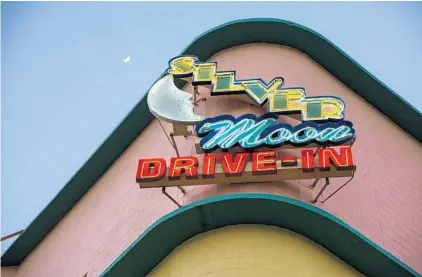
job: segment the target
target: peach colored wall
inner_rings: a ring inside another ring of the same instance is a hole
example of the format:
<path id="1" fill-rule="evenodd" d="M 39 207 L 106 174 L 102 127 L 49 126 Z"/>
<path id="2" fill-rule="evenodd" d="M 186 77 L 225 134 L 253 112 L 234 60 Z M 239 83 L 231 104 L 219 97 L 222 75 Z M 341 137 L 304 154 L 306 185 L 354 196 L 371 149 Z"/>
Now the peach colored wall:
<path id="1" fill-rule="evenodd" d="M 354 159 L 358 169 L 352 182 L 333 198 L 324 204 L 318 203 L 319 207 L 337 216 L 422 274 L 422 176 L 420 172 L 422 161 L 422 148 L 420 144 L 325 70 L 302 53 L 285 47 L 265 44 L 254 44 L 229 49 L 216 55 L 212 60 L 217 61 L 219 70 L 236 69 L 238 79 L 258 77 L 268 81 L 277 76 L 284 76 L 287 86 L 303 86 L 309 95 L 335 95 L 343 98 L 346 104 L 346 118 L 354 122 L 358 139 L 353 147 Z M 88 277 L 97 276 L 152 223 L 160 217 L 176 209 L 175 205 L 161 194 L 160 189 L 139 189 L 135 181 L 135 172 L 138 159 L 142 157 L 169 157 L 175 154 L 155 119 L 114 164 L 19 267 L 17 277 L 28 276 L 81 277 L 88 272 Z M 262 184 L 188 187 L 188 194 L 184 196 L 173 187 L 168 191 L 184 204 L 208 197 L 225 194 L 244 192 L 266 192 L 308 200 L 311 194 L 293 181 L 279 184 Z M 207 105 L 202 104 L 200 111 L 209 116 L 225 113 L 240 114 L 246 112 L 263 113 L 261 109 L 245 103 L 221 97 L 208 97 Z M 193 141 L 177 138 L 181 155 L 194 154 Z M 347 180 L 342 179 L 333 181 L 324 197 Z"/>

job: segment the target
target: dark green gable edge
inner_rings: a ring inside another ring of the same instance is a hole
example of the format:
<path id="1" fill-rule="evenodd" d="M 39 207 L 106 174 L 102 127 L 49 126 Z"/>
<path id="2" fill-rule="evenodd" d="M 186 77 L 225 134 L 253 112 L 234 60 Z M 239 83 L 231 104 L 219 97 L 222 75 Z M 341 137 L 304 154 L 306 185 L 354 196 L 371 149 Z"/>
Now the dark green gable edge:
<path id="1" fill-rule="evenodd" d="M 102 273 L 99 277 L 132 277 L 145 276 L 179 245 L 198 234 L 227 226 L 242 224 L 257 224 L 273 226 L 287 229 L 305 236 L 323 247 L 366 276 L 383 277 L 393 277 L 420 276 L 416 272 L 345 223 L 332 215 L 318 208 L 300 201 L 285 197 L 266 194 L 235 194 L 206 199 L 178 209 L 164 216 L 153 224 L 141 235 Z"/>
<path id="2" fill-rule="evenodd" d="M 422 142 L 422 117 L 421 113 L 377 79 L 332 43 L 317 33 L 303 26 L 290 22 L 277 19 L 244 19 L 230 22 L 217 27 L 196 38 L 181 54 L 197 55 L 202 62 L 222 50 L 243 44 L 263 42 L 289 46 L 306 54 L 383 113 L 418 141 Z M 108 169 L 114 162 L 149 124 L 153 118 L 147 107 L 145 95 L 105 141 L 62 189 L 43 211 L 34 219 L 24 232 L 10 247 L 4 254 L 1 262 L 2 266 L 18 266 L 37 246 L 45 237 Z M 182 88 L 184 82 L 178 82 L 177 87 Z"/>

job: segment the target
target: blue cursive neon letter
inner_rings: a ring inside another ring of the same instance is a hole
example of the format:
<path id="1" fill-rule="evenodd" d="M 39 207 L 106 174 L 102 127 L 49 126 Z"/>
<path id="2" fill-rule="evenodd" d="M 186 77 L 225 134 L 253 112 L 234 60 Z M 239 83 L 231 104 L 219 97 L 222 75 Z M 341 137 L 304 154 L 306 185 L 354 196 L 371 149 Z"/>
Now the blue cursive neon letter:
<path id="1" fill-rule="evenodd" d="M 252 150 L 259 147 L 279 147 L 285 144 L 289 144 L 295 146 L 304 146 L 312 143 L 316 143 L 322 145 L 340 145 L 354 138 L 355 134 L 352 123 L 348 121 L 342 121 L 335 123 L 326 123 L 319 125 L 314 122 L 305 122 L 293 127 L 290 125 L 282 123 L 278 123 L 278 115 L 273 113 L 267 113 L 260 117 L 249 114 L 235 118 L 230 115 L 224 115 L 206 119 L 196 126 L 196 132 L 201 139 L 200 145 L 204 152 L 211 152 L 218 148 L 225 150 L 238 146 L 248 150 Z"/>

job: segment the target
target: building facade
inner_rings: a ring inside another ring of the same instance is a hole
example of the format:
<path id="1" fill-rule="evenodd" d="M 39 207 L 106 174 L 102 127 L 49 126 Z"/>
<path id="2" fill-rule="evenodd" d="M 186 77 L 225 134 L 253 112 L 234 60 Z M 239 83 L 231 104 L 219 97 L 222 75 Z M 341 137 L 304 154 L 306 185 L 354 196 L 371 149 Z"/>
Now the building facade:
<path id="1" fill-rule="evenodd" d="M 167 187 L 164 192 L 160 187 L 144 187 L 135 177 L 141 159 L 162 158 L 168 163 L 176 155 L 203 158 L 204 154 L 198 154 L 197 136 L 170 136 L 177 124 L 154 118 L 146 93 L 123 121 L 57 196 L 2 256 L 2 275 L 12 277 L 73 276 L 175 276 L 374 276 L 419 276 L 422 272 L 422 157 L 422 115 L 324 37 L 300 25 L 276 19 L 251 19 L 232 22 L 217 27 L 196 38 L 181 54 L 197 56 L 201 62 L 215 62 L 219 71 L 235 71 L 236 80 L 262 79 L 268 85 L 276 76 L 284 78 L 283 88 L 304 88 L 307 97 L 332 96 L 345 102 L 344 119 L 354 123 L 355 137 L 348 147 L 352 150 L 354 168 L 350 176 L 332 178 L 324 176 L 276 181 L 258 177 L 250 182 L 243 176 L 239 181 L 215 184 L 212 179 L 206 184 Z M 262 107 L 238 95 L 210 95 L 210 86 L 198 86 L 198 98 L 205 98 L 194 107 L 195 114 L 208 118 L 224 115 L 241 116 L 245 114 L 263 115 L 268 105 Z M 301 147 L 285 148 L 281 146 L 275 150 L 285 156 L 300 155 Z M 174 80 L 179 89 L 194 94 L 195 88 L 190 81 Z M 296 127 L 301 120 L 282 114 L 279 121 Z M 170 143 L 174 137 L 176 148 Z"/>

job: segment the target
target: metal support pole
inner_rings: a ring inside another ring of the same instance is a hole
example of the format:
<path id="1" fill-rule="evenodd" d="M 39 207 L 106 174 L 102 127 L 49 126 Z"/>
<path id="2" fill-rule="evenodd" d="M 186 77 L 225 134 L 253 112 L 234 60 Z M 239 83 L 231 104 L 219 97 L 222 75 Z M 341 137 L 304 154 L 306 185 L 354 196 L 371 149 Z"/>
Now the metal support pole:
<path id="1" fill-rule="evenodd" d="M 314 189 L 316 185 L 320 179 L 319 177 L 317 180 L 316 178 L 310 186 L 306 185 L 303 185 L 306 187 L 310 189 Z M 313 153 L 313 157 L 315 157 L 318 151 L 318 149 L 321 149 L 319 148 L 318 148 L 316 149 L 315 149 Z"/>
<path id="2" fill-rule="evenodd" d="M 177 146 L 176 142 L 174 138 L 174 133 L 170 133 L 170 137 L 173 145 L 173 147 L 175 150 L 178 157 L 180 157 L 180 156 Z M 184 194 L 186 194 L 186 193 L 185 189 L 179 186 L 176 187 Z"/>
<path id="3" fill-rule="evenodd" d="M 21 230 L 16 232 L 15 232 L 11 234 L 5 236 L 1 238 L 1 241 L 3 241 L 18 235 L 22 234 L 24 231 L 25 230 Z"/>
<path id="4" fill-rule="evenodd" d="M 316 185 L 320 179 L 318 178 L 317 180 L 316 178 L 310 187 L 315 188 Z"/>
<path id="5" fill-rule="evenodd" d="M 193 103 L 195 106 L 196 102 L 196 97 L 198 93 L 198 87 L 197 86 L 193 86 L 194 90 L 193 97 Z"/>
<path id="6" fill-rule="evenodd" d="M 339 191 L 343 188 L 349 183 L 351 182 L 351 181 L 354 177 L 355 171 L 353 171 L 353 173 L 350 179 L 344 184 L 336 190 L 326 198 L 320 202 L 324 203 L 333 196 Z"/>
<path id="7" fill-rule="evenodd" d="M 356 140 L 356 136 L 355 136 L 352 141 L 351 146 L 350 144 L 351 148 L 354 144 Z"/>
<path id="8" fill-rule="evenodd" d="M 159 119 L 158 120 L 158 121 L 164 133 L 168 139 L 170 143 L 175 150 L 178 157 L 180 157 L 180 156 L 175 139 L 174 138 L 174 132 L 170 133 L 170 138 L 167 134 L 164 128 L 164 127 Z M 185 189 L 179 186 L 177 186 L 180 191 L 184 194 L 186 194 L 186 193 Z"/>
<path id="9" fill-rule="evenodd" d="M 315 179 L 313 183 L 310 185 L 309 186 L 305 184 L 302 185 L 306 187 L 309 189 L 313 190 L 315 187 L 317 183 L 320 179 Z"/>
<path id="10" fill-rule="evenodd" d="M 193 97 L 193 105 L 196 106 L 197 106 L 198 103 L 202 101 L 204 101 L 207 99 L 204 97 L 202 97 L 197 100 L 196 98 L 199 93 L 198 86 L 193 86 L 194 90 Z"/>
<path id="11" fill-rule="evenodd" d="M 318 199 L 322 194 L 323 192 L 327 187 L 330 183 L 328 178 L 325 178 L 325 183 L 321 190 L 319 192 L 316 196 L 311 202 L 314 203 L 316 203 Z"/>
<path id="12" fill-rule="evenodd" d="M 184 196 L 186 194 L 186 190 L 182 187 L 181 186 L 177 186 L 177 187 L 183 194 Z"/>
<path id="13" fill-rule="evenodd" d="M 177 201 L 166 192 L 166 188 L 164 187 L 162 187 L 162 194 L 166 195 L 170 200 L 180 208 L 181 207 L 182 207 Z"/>
<path id="14" fill-rule="evenodd" d="M 175 150 L 178 157 L 180 157 L 180 154 L 178 150 L 176 142 L 174 138 L 174 134 L 172 131 L 170 134 L 170 140 L 171 138 L 172 145 Z"/>

